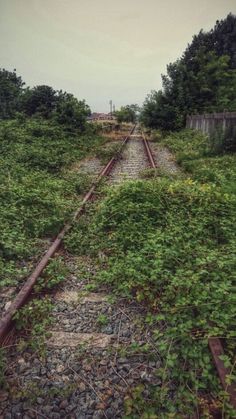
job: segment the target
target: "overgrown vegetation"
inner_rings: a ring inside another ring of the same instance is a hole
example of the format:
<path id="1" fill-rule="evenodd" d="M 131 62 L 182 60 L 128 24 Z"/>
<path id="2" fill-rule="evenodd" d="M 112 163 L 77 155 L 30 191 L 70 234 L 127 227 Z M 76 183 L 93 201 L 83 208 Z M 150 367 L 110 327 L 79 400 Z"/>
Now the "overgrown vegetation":
<path id="1" fill-rule="evenodd" d="M 28 347 L 34 352 L 38 352 L 42 358 L 45 354 L 45 340 L 48 335 L 47 328 L 52 322 L 52 318 L 50 314 L 53 308 L 53 305 L 51 301 L 50 297 L 44 297 L 44 299 L 34 299 L 21 308 L 15 313 L 14 318 L 17 330 L 22 330 L 30 335 L 30 339 L 25 340 L 21 339 L 18 343 L 18 347 L 19 351 L 21 351 Z"/>
<path id="2" fill-rule="evenodd" d="M 30 266 L 29 261 L 43 251 L 49 239 L 57 234 L 65 221 L 69 218 L 78 203 L 79 196 L 89 184 L 89 178 L 70 169 L 73 163 L 93 152 L 98 146 L 104 142 L 104 138 L 98 136 L 92 126 L 85 123 L 87 105 L 77 104 L 76 113 L 70 112 L 68 103 L 70 99 L 74 104 L 76 100 L 66 94 L 56 93 L 53 89 L 40 86 L 36 88 L 24 90 L 21 78 L 12 73 L 2 70 L 0 74 L 0 92 L 2 99 L 0 113 L 0 167 L 0 198 L 1 202 L 0 215 L 1 234 L 0 243 L 0 286 L 17 284 L 17 280 L 25 276 Z M 21 106 L 24 97 L 24 106 L 27 104 L 27 112 Z M 60 121 L 58 111 L 60 106 Z"/>
<path id="3" fill-rule="evenodd" d="M 127 417 L 138 418 L 143 413 L 153 415 L 158 411 L 161 418 L 170 415 L 180 417 L 187 416 L 192 417 L 194 411 L 200 410 L 202 417 L 211 417 L 216 411 L 223 410 L 228 416 L 233 415 L 226 396 L 223 392 L 215 371 L 208 348 L 208 336 L 224 337 L 230 344 L 225 361 L 232 367 L 232 373 L 228 380 L 235 380 L 234 357 L 236 335 L 234 326 L 236 296 L 233 290 L 235 279 L 236 258 L 235 252 L 236 246 L 235 227 L 236 217 L 236 198 L 231 189 L 229 179 L 235 179 L 234 156 L 206 157 L 210 147 L 203 135 L 189 131 L 179 133 L 169 135 L 164 141 L 176 154 L 183 167 L 191 171 L 192 179 L 188 174 L 176 179 L 169 179 L 165 176 L 143 181 L 129 182 L 118 188 L 108 191 L 105 201 L 98 204 L 90 216 L 85 216 L 67 239 L 67 248 L 73 252 L 81 254 L 88 252 L 100 261 L 101 269 L 96 278 L 98 282 L 109 284 L 118 293 L 131 299 L 135 299 L 147 308 L 146 320 L 154 329 L 155 348 L 164 365 L 156 372 L 163 384 L 159 387 L 153 388 L 150 403 L 143 402 L 142 392 L 144 387 L 135 390 L 127 406 Z M 231 164 L 225 171 L 221 167 L 221 161 L 224 167 Z"/>
<path id="4" fill-rule="evenodd" d="M 20 76 L 17 75 L 15 70 L 12 72 L 4 69 L 0 69 L 0 119 L 7 119 L 15 117 L 19 113 L 28 117 L 35 116 L 40 116 L 43 118 L 56 121 L 60 125 L 67 128 L 70 131 L 77 130 L 84 131 L 86 128 L 86 119 L 90 114 L 90 109 L 84 100 L 80 101 L 71 94 L 66 92 L 56 91 L 51 87 L 46 85 L 41 85 L 30 88 L 29 87 L 25 88 L 25 84 Z"/>
<path id="5" fill-rule="evenodd" d="M 47 266 L 46 267 L 35 285 L 34 290 L 37 292 L 48 290 L 50 290 L 64 281 L 69 272 L 69 270 L 64 261 L 62 257 L 58 256 L 50 260 Z"/>
<path id="6" fill-rule="evenodd" d="M 178 163 L 182 165 L 186 172 L 190 174 L 196 180 L 202 183 L 210 183 L 221 188 L 223 193 L 236 194 L 236 155 L 228 153 L 221 155 L 222 151 L 218 155 L 218 143 L 215 137 L 207 137 L 201 133 L 191 130 L 184 130 L 180 132 L 171 133 L 161 140 L 162 143 L 175 153 Z"/>
<path id="7" fill-rule="evenodd" d="M 159 139 L 174 152 L 185 173 L 175 179 L 155 171 L 146 171 L 143 175 L 145 180 L 127 182 L 123 186 L 107 190 L 105 199 L 93 206 L 88 214 L 83 216 L 65 240 L 66 247 L 73 253 L 91 255 L 99 261 L 100 269 L 94 282 L 86 287 L 91 291 L 100 283 L 109 284 L 116 293 L 135 300 L 146 308 L 146 321 L 153 328 L 153 344 L 162 364 L 156 373 L 162 384 L 152 388 L 152 397 L 143 403 L 143 384 L 135 388 L 126 403 L 126 418 L 156 417 L 156 412 L 162 417 L 192 417 L 196 413 L 208 418 L 221 410 L 223 417 L 236 417 L 229 404 L 227 393 L 223 392 L 211 360 L 208 348 L 208 336 L 224 337 L 226 353 L 224 361 L 232 369 L 227 383 L 235 379 L 235 330 L 236 298 L 234 290 L 236 261 L 236 240 L 234 227 L 236 223 L 235 155 L 228 154 L 235 150 L 235 133 L 217 132 L 208 140 L 202 134 L 191 131 L 181 131 Z M 96 148 L 102 141 L 86 123 L 89 107 L 66 92 L 54 91 L 50 86 L 37 86 L 32 89 L 26 88 L 17 73 L 0 70 L 0 164 L 0 197 L 2 204 L 0 211 L 1 236 L 0 243 L 0 285 L 15 284 L 14 279 L 25 275 L 31 258 L 36 256 L 43 243 L 56 234 L 78 204 L 77 199 L 88 181 L 68 169 L 72 164 Z M 187 113 L 235 110 L 236 68 L 232 39 L 235 34 L 235 16 L 230 15 L 208 33 L 199 32 L 178 62 L 168 65 L 167 76 L 163 77 L 163 91 L 152 93 L 145 102 L 141 119 L 146 126 L 168 130 L 182 128 Z M 51 300 L 32 300 L 15 314 L 17 328 L 31 331 L 33 337 L 30 341 L 32 350 L 43 351 L 46 328 L 50 323 Z M 61 259 L 56 259 L 49 264 L 38 284 L 38 289 L 50 289 L 64 278 L 67 272 Z M 132 105 L 124 107 L 117 113 L 118 121 L 135 121 L 138 107 Z M 105 151 L 96 151 L 97 155 L 106 158 L 113 152 L 112 148 Z M 96 320 L 101 327 L 107 324 L 107 317 L 102 314 Z M 0 367 L 4 368 L 4 356 L 0 354 Z"/>
<path id="8" fill-rule="evenodd" d="M 96 157 L 98 158 L 104 163 L 110 160 L 119 150 L 121 146 L 122 145 L 118 143 L 112 144 L 111 142 L 108 147 L 98 148 L 96 151 Z"/>
<path id="9" fill-rule="evenodd" d="M 118 123 L 126 122 L 127 123 L 135 123 L 137 119 L 137 116 L 139 111 L 139 107 L 137 104 L 134 104 L 130 105 L 122 106 L 119 110 L 115 112 L 115 115 L 117 118 Z"/>
<path id="10" fill-rule="evenodd" d="M 225 128 L 227 129 L 223 129 L 223 127 L 216 129 L 209 135 L 210 143 L 210 153 L 212 154 L 221 155 L 225 153 L 231 153 L 236 152 L 236 126 L 230 125 L 232 126 Z"/>

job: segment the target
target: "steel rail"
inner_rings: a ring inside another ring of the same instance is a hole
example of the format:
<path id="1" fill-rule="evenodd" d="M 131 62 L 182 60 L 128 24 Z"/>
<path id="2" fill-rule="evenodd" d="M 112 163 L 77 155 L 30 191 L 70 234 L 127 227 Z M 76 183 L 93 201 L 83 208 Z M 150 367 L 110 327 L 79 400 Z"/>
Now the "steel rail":
<path id="1" fill-rule="evenodd" d="M 84 197 L 80 206 L 73 215 L 72 220 L 65 225 L 57 236 L 35 268 L 22 287 L 10 306 L 6 311 L 0 321 L 0 346 L 3 346 L 8 334 L 11 330 L 14 324 L 13 317 L 17 310 L 25 304 L 29 297 L 37 280 L 47 265 L 49 261 L 54 255 L 59 248 L 65 235 L 72 227 L 75 221 L 84 211 L 86 204 L 92 197 L 97 187 L 100 183 L 103 177 L 107 176 L 112 169 L 115 163 L 120 157 L 121 152 L 135 130 L 135 125 L 129 134 L 122 143 L 121 146 L 117 152 L 102 170 L 98 177 L 88 192 Z"/>
<path id="2" fill-rule="evenodd" d="M 221 358 L 224 354 L 224 350 L 221 342 L 219 338 L 215 337 L 211 337 L 208 339 L 208 343 L 219 377 L 223 388 L 229 395 L 231 405 L 236 409 L 236 387 L 235 383 L 228 384 L 227 382 L 227 378 L 229 378 L 231 374 L 232 376 L 232 370 L 231 372 L 230 368 L 225 367 L 224 362 Z"/>
<path id="3" fill-rule="evenodd" d="M 149 143 L 146 139 L 142 131 L 142 137 L 144 145 L 148 158 L 150 165 L 152 168 L 156 168 L 156 165 L 154 159 Z"/>

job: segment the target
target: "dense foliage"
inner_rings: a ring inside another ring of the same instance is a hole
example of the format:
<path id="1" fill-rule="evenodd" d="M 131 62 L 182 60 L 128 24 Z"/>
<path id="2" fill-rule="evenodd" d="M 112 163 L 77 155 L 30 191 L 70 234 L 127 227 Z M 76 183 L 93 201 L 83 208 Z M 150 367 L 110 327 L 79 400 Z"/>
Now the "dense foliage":
<path id="1" fill-rule="evenodd" d="M 221 187 L 224 192 L 236 194 L 236 154 L 230 154 L 218 155 L 215 151 L 215 138 L 208 138 L 199 132 L 197 132 L 190 130 L 183 130 L 183 131 L 170 134 L 166 138 L 162 140 L 162 143 L 175 153 L 177 160 L 187 172 L 191 174 L 194 179 L 203 183 L 212 183 L 217 186 Z"/>
<path id="2" fill-rule="evenodd" d="M 143 123 L 147 126 L 153 128 L 160 128 L 166 130 L 178 129 L 184 126 L 187 114 L 213 112 L 236 111 L 236 16 L 229 14 L 224 20 L 216 22 L 214 29 L 206 33 L 201 30 L 199 34 L 193 37 L 191 44 L 185 50 L 181 58 L 167 66 L 167 75 L 162 76 L 163 86 L 163 90 L 158 92 L 154 91 L 149 94 L 145 101 L 141 117 Z"/>
<path id="3" fill-rule="evenodd" d="M 17 119 L 2 121 L 0 125 L 0 198 L 1 202 L 0 215 L 1 234 L 0 241 L 0 271 L 1 285 L 11 284 L 22 275 L 24 276 L 30 265 L 27 261 L 38 252 L 43 250 L 46 244 L 45 239 L 55 235 L 78 203 L 78 195 L 82 193 L 84 187 L 88 187 L 88 179 L 68 169 L 72 163 L 80 159 L 93 150 L 103 139 L 88 131 L 82 135 L 76 129 L 72 132 L 54 121 L 47 120 L 40 117 L 36 118 L 25 118 L 21 116 Z"/>
<path id="4" fill-rule="evenodd" d="M 13 116 L 15 112 L 19 109 L 20 103 L 20 98 L 21 94 L 24 84 L 21 77 L 17 76 L 15 70 L 11 72 L 4 69 L 0 70 L 0 118 L 8 118 Z"/>
<path id="5" fill-rule="evenodd" d="M 231 189 L 229 180 L 235 180 L 235 160 L 232 156 L 216 157 L 206 156 L 208 145 L 206 138 L 200 134 L 188 130 L 181 133 L 171 135 L 164 140 L 177 154 L 178 159 L 184 167 L 192 172 L 195 179 L 182 175 L 174 181 L 165 177 L 157 177 L 152 180 L 129 182 L 118 188 L 109 191 L 105 200 L 98 205 L 90 217 L 85 217 L 73 231 L 67 241 L 68 248 L 74 252 L 89 253 L 100 260 L 101 268 L 96 280 L 109 284 L 119 293 L 144 305 L 147 310 L 146 321 L 154 327 L 155 348 L 164 365 L 156 372 L 162 382 L 162 386 L 153 388 L 153 397 L 148 403 L 143 404 L 142 393 L 135 399 L 128 417 L 136 418 L 140 417 L 140 412 L 158 417 L 192 417 L 199 408 L 203 418 L 220 409 L 224 410 L 231 417 L 230 409 L 224 396 L 212 362 L 208 347 L 208 336 L 227 337 L 227 355 L 224 361 L 233 368 L 229 381 L 235 378 L 234 365 L 235 335 L 234 319 L 236 312 L 234 287 L 236 262 L 235 254 L 236 238 L 234 226 L 236 221 L 236 197 Z M 225 172 L 221 169 L 220 160 L 224 166 L 230 165 Z M 207 400 L 209 393 L 212 400 Z"/>
<path id="6" fill-rule="evenodd" d="M 55 91 L 52 87 L 44 85 L 37 86 L 33 88 L 24 88 L 24 84 L 21 78 L 17 76 L 15 71 L 13 72 L 6 71 L 5 69 L 0 70 L 0 119 L 6 119 L 14 117 L 18 113 L 28 116 L 40 116 L 47 119 L 53 120 L 71 130 L 76 129 L 84 130 L 86 126 L 86 118 L 90 113 L 90 109 L 84 100 L 80 101 L 71 94 L 60 91 Z"/>
<path id="7" fill-rule="evenodd" d="M 136 120 L 139 109 L 138 105 L 134 104 L 133 105 L 129 105 L 123 106 L 119 110 L 115 112 L 115 116 L 117 117 L 117 121 L 120 123 L 125 122 L 129 123 L 134 123 Z"/>
<path id="8" fill-rule="evenodd" d="M 0 241 L 0 285 L 13 284 L 14 280 L 23 276 L 30 267 L 29 258 L 33 256 L 47 244 L 47 239 L 57 233 L 76 205 L 76 199 L 89 181 L 82 176 L 67 170 L 70 165 L 83 157 L 104 140 L 96 135 L 95 128 L 86 124 L 86 119 L 90 112 L 88 105 L 67 92 L 55 91 L 52 87 L 43 85 L 25 89 L 25 84 L 15 71 L 11 72 L 0 68 L 0 198 L 1 202 L 0 215 L 1 234 Z"/>

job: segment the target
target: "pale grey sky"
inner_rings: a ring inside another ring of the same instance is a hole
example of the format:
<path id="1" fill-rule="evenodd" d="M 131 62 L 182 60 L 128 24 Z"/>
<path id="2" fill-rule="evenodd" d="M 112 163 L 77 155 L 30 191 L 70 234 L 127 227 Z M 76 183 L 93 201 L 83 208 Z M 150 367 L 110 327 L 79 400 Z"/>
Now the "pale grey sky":
<path id="1" fill-rule="evenodd" d="M 55 88 L 70 92 L 80 99 L 85 99 L 93 111 L 109 111 L 108 101 L 112 98 L 117 107 L 130 103 L 141 104 L 151 89 L 159 89 L 161 85 L 161 73 L 165 73 L 167 64 L 179 57 L 194 34 L 198 33 L 201 28 L 208 30 L 214 26 L 216 20 L 226 17 L 229 12 L 236 13 L 236 0 L 38 0 L 0 0 L 0 66 L 10 70 L 17 69 L 17 73 L 22 76 L 27 85 L 48 84 Z"/>

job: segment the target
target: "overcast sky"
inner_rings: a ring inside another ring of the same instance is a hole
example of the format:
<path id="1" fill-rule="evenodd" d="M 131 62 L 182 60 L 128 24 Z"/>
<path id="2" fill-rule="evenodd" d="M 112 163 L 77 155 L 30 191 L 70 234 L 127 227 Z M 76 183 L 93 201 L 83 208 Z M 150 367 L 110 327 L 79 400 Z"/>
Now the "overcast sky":
<path id="1" fill-rule="evenodd" d="M 208 30 L 214 26 L 216 20 L 223 18 L 230 12 L 236 13 L 236 0 L 0 0 L 0 66 L 10 70 L 16 69 L 28 85 L 48 84 L 55 88 L 70 92 L 80 99 L 84 98 L 93 111 L 109 111 L 108 101 L 112 98 L 117 108 L 128 103 L 142 104 L 146 94 L 161 87 L 161 73 L 165 73 L 167 64 L 177 59 L 195 34 L 202 28 Z"/>

